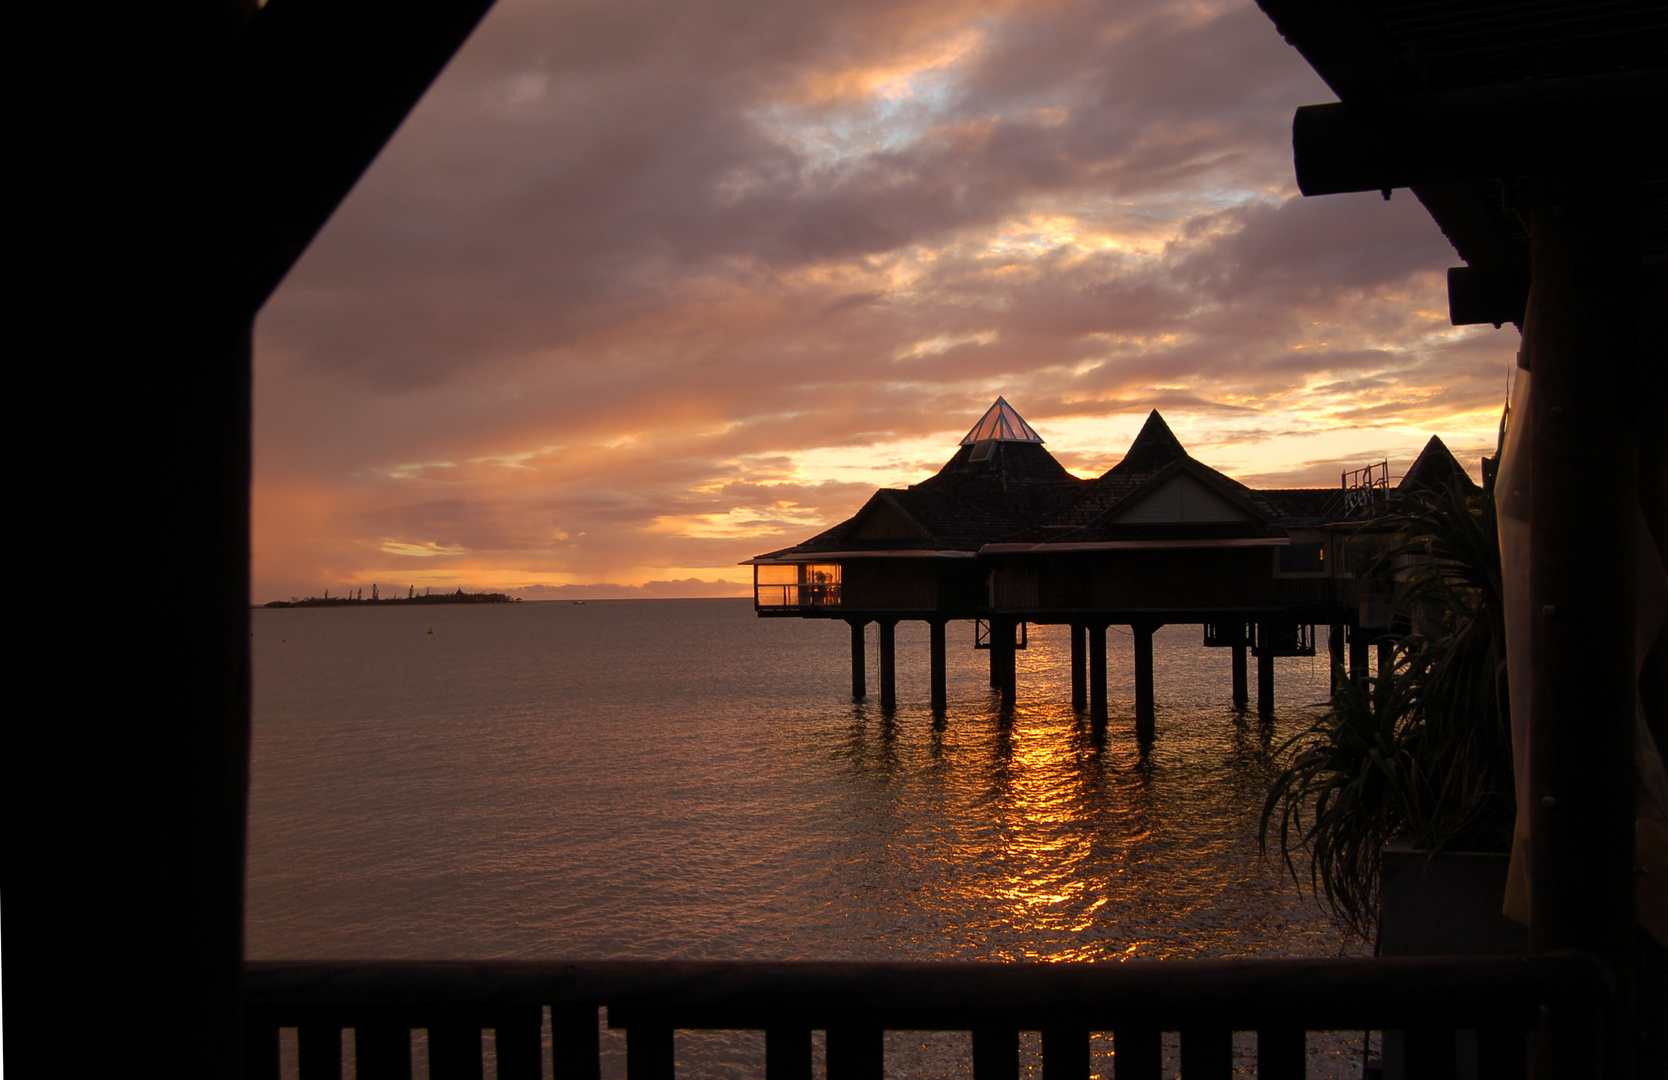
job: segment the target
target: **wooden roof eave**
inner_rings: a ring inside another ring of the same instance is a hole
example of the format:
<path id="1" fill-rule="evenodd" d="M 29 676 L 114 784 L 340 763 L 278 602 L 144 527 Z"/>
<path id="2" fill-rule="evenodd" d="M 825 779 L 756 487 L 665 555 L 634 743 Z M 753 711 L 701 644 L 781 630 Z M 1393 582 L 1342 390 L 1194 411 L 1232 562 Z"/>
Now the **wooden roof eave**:
<path id="1" fill-rule="evenodd" d="M 736 565 L 791 565 L 848 561 L 860 559 L 972 559 L 977 557 L 977 552 L 968 550 L 934 549 L 849 550 L 841 551 L 794 552 L 789 548 L 785 553 L 757 557 L 742 561 Z"/>
<path id="2" fill-rule="evenodd" d="M 1191 550 L 1290 546 L 1290 536 L 1275 537 L 1261 537 L 1088 541 L 1071 541 L 1024 543 L 998 543 L 985 545 L 979 549 L 978 555 L 1036 554 L 1126 550 Z"/>

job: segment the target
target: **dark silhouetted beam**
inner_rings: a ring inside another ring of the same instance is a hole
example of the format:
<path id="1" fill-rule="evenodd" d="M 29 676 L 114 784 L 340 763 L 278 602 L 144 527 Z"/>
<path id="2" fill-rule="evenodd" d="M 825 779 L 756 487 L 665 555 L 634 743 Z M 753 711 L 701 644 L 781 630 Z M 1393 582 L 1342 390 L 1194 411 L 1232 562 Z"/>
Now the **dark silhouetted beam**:
<path id="1" fill-rule="evenodd" d="M 1668 162 L 1668 141 L 1654 137 L 1641 125 L 1643 117 L 1668 115 L 1668 72 L 1660 70 L 1531 82 L 1359 102 L 1299 107 L 1293 121 L 1293 147 L 1299 189 L 1306 195 L 1369 191 L 1534 173 L 1579 163 L 1588 168 L 1656 167 Z"/>
<path id="2" fill-rule="evenodd" d="M 1508 322 L 1522 326 L 1528 297 L 1529 283 L 1528 276 L 1471 267 L 1452 267 L 1447 272 L 1450 318 L 1452 325 L 1492 324 L 1497 328 Z"/>

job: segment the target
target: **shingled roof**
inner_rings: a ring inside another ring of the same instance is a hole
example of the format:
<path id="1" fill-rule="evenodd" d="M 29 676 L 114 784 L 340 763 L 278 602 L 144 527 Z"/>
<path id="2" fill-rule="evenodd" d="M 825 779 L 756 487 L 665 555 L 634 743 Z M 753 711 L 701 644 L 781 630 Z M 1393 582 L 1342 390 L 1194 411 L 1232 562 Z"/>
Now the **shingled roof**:
<path id="1" fill-rule="evenodd" d="M 935 476 L 904 489 L 881 489 L 851 518 L 801 544 L 759 558 L 826 552 L 929 550 L 972 551 L 1021 530 L 1057 511 L 1087 482 L 1071 475 L 1044 447 L 1041 439 L 1005 399 L 999 398 Z"/>
<path id="2" fill-rule="evenodd" d="M 760 556 L 764 560 L 814 554 L 907 551 L 976 551 L 988 544 L 1094 543 L 1122 539 L 1268 537 L 1285 534 L 1287 528 L 1323 524 L 1343 517 L 1343 491 L 1338 488 L 1253 489 L 1192 458 L 1156 409 L 1151 412 L 1123 458 L 1097 479 L 1074 478 L 1044 447 L 1040 438 L 1005 400 L 999 397 L 942 468 L 932 477 L 905 489 L 879 489 L 854 516 L 798 545 Z M 1446 482 L 1453 474 L 1470 479 L 1438 438 L 1433 437 L 1408 471 L 1401 488 Z M 1202 520 L 1138 512 L 1144 500 L 1167 499 L 1216 508 L 1219 516 Z"/>
<path id="3" fill-rule="evenodd" d="M 1439 437 L 1433 435 L 1397 486 L 1397 490 L 1404 492 L 1420 489 L 1445 490 L 1457 477 L 1470 492 L 1479 490 L 1464 468 L 1454 457 Z"/>

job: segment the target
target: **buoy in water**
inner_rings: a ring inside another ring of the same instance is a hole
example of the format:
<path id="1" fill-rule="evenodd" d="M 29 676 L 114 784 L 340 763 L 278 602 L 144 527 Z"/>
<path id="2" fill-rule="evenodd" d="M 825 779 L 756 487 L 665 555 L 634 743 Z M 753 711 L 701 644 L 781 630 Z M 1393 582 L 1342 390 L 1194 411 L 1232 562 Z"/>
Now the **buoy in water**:
<path id="1" fill-rule="evenodd" d="M 432 627 L 430 627 L 427 632 L 428 634 L 432 635 L 434 632 Z"/>

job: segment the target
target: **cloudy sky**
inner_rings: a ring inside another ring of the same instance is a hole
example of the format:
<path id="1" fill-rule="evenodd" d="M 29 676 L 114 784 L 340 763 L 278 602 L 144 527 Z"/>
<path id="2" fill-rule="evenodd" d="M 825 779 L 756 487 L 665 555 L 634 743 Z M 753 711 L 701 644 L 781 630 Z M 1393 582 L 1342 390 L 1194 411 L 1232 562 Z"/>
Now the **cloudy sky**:
<path id="1" fill-rule="evenodd" d="M 1516 332 L 1448 326 L 1442 271 L 1458 259 L 1411 194 L 1297 197 L 1288 132 L 1293 108 L 1334 97 L 1252 3 L 897 0 L 500 0 L 261 314 L 257 330 L 254 601 L 360 586 L 505 588 L 521 595 L 719 595 L 750 577 L 736 561 L 804 537 L 849 515 L 873 489 L 930 476 L 994 397 L 1005 394 L 1073 472 L 1091 477 L 1116 462 L 1150 408 L 1159 408 L 1195 457 L 1253 485 L 1333 485 L 1340 469 L 1388 457 L 1395 475 L 1433 432 L 1469 464 L 1492 448 Z"/>

